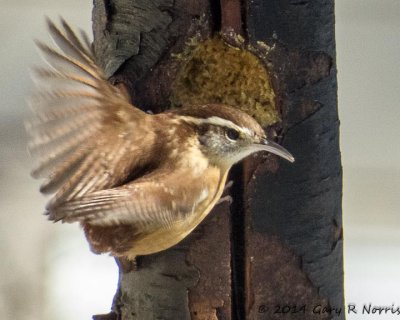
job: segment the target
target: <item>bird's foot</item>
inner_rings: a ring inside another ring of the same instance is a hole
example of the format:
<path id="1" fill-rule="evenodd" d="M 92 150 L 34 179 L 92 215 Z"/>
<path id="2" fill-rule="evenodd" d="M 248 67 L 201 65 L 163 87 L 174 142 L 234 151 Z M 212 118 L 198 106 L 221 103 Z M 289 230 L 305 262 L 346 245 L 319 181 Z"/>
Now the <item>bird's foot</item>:
<path id="1" fill-rule="evenodd" d="M 225 192 L 230 189 L 233 185 L 234 181 L 233 183 L 233 180 L 230 180 L 225 184 L 224 188 L 224 192 Z"/>
<path id="2" fill-rule="evenodd" d="M 220 203 L 228 202 L 229 206 L 231 203 L 232 205 L 233 199 L 230 195 L 225 195 L 227 196 L 222 197 L 218 200 L 217 205 L 222 204 Z"/>
<path id="3" fill-rule="evenodd" d="M 231 203 L 232 205 L 233 199 L 230 195 L 226 195 L 222 197 L 221 197 L 216 204 L 218 205 L 225 202 L 228 202 L 229 206 Z M 223 194 L 224 194 L 231 188 L 233 184 L 233 180 L 229 180 L 225 185 L 224 187 Z"/>

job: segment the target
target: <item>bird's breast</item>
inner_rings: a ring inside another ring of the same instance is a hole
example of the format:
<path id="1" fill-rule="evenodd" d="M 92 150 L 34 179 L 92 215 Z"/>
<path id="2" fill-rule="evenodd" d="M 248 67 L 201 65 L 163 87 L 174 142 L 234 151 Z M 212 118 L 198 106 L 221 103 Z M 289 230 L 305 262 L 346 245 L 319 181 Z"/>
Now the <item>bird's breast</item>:
<path id="1" fill-rule="evenodd" d="M 158 252 L 169 248 L 181 241 L 197 227 L 213 208 L 223 193 L 224 187 L 226 180 L 227 172 L 223 172 L 219 169 L 215 167 L 209 167 L 202 171 L 202 175 L 195 179 L 191 173 L 187 173 L 181 178 L 185 180 L 184 187 L 175 189 L 177 197 L 176 202 L 176 207 L 179 207 L 179 201 L 187 201 L 185 212 L 176 213 L 176 220 L 166 227 L 161 227 L 149 233 L 144 234 L 139 238 L 134 241 L 133 247 L 127 255 L 131 257 L 138 255 L 143 255 Z"/>

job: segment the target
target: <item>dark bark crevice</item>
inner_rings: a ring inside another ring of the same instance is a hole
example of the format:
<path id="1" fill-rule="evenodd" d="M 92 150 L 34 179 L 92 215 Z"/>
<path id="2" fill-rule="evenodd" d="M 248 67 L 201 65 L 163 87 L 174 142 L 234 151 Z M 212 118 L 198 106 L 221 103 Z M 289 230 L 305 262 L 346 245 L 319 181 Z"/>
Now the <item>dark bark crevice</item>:
<path id="1" fill-rule="evenodd" d="M 232 221 L 230 242 L 231 240 L 231 270 L 232 292 L 232 320 L 236 320 L 245 319 L 245 308 L 243 302 L 245 299 L 245 274 L 246 270 L 245 261 L 245 228 L 244 201 L 242 197 L 243 193 L 243 167 L 240 165 L 236 165 L 231 171 L 231 176 L 235 179 L 231 190 L 233 195 L 235 195 L 231 208 L 231 213 Z"/>

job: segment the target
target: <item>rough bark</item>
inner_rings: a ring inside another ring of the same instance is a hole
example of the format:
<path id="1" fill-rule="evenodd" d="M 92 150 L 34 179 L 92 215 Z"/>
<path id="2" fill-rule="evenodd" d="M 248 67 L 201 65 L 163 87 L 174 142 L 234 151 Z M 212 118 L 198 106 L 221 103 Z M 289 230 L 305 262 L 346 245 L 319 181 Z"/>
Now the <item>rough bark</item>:
<path id="1" fill-rule="evenodd" d="M 308 316 L 301 313 L 287 315 L 286 319 L 295 319 L 327 318 L 344 319 L 344 309 L 338 317 L 336 313 L 313 314 L 314 308 L 320 305 L 333 308 L 343 308 L 342 214 L 341 207 L 342 176 L 339 145 L 335 51 L 334 26 L 334 1 L 267 1 L 255 0 L 246 9 L 249 41 L 263 41 L 268 44 L 275 44 L 276 48 L 268 58 L 270 69 L 276 80 L 275 86 L 282 113 L 282 124 L 283 144 L 295 155 L 296 163 L 292 166 L 279 160 L 279 169 L 266 163 L 259 165 L 254 173 L 247 171 L 246 202 L 246 288 L 246 319 L 265 319 L 265 315 L 256 312 L 259 306 L 307 306 Z M 270 318 L 281 318 L 282 314 L 270 314 Z M 266 313 L 273 312 L 275 308 L 270 308 Z M 255 179 L 249 179 L 253 174 Z"/>
<path id="2" fill-rule="evenodd" d="M 343 284 L 341 198 L 341 171 L 338 132 L 333 1 L 255 0 L 251 1 L 227 0 L 214 1 L 202 0 L 95 0 L 93 14 L 95 49 L 99 62 L 112 82 L 122 85 L 130 93 L 133 103 L 144 110 L 161 111 L 169 106 L 173 82 L 183 62 L 173 57 L 190 48 L 185 44 L 194 37 L 198 43 L 219 31 L 224 40 L 233 45 L 239 45 L 242 50 L 248 49 L 261 60 L 271 77 L 281 121 L 268 130 L 295 155 L 295 165 L 285 163 L 273 157 L 254 157 L 234 169 L 232 174 L 235 184 L 231 191 L 234 201 L 232 206 L 225 204 L 217 207 L 192 235 L 173 248 L 158 254 L 140 258 L 138 271 L 120 272 L 119 287 L 112 308 L 113 312 L 102 319 L 344 319 L 344 309 L 338 317 L 335 313 L 315 314 L 313 308 L 319 305 L 336 308 L 343 308 Z M 237 35 L 243 36 L 244 41 L 238 41 Z"/>

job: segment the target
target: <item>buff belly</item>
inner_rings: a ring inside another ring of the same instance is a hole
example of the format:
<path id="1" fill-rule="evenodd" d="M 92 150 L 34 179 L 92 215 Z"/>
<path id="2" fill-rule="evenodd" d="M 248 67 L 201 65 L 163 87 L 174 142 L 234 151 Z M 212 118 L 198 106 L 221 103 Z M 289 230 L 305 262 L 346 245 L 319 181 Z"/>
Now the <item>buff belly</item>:
<path id="1" fill-rule="evenodd" d="M 165 250 L 177 244 L 193 231 L 208 214 L 216 204 L 223 192 L 227 173 L 225 173 L 220 180 L 220 183 L 215 191 L 214 195 L 211 199 L 209 198 L 198 204 L 198 207 L 193 211 L 195 212 L 188 215 L 182 220 L 177 221 L 169 228 L 161 228 L 150 233 L 142 236 L 139 238 L 135 239 L 131 249 L 124 254 L 129 259 L 133 259 L 137 256 L 150 254 Z"/>

